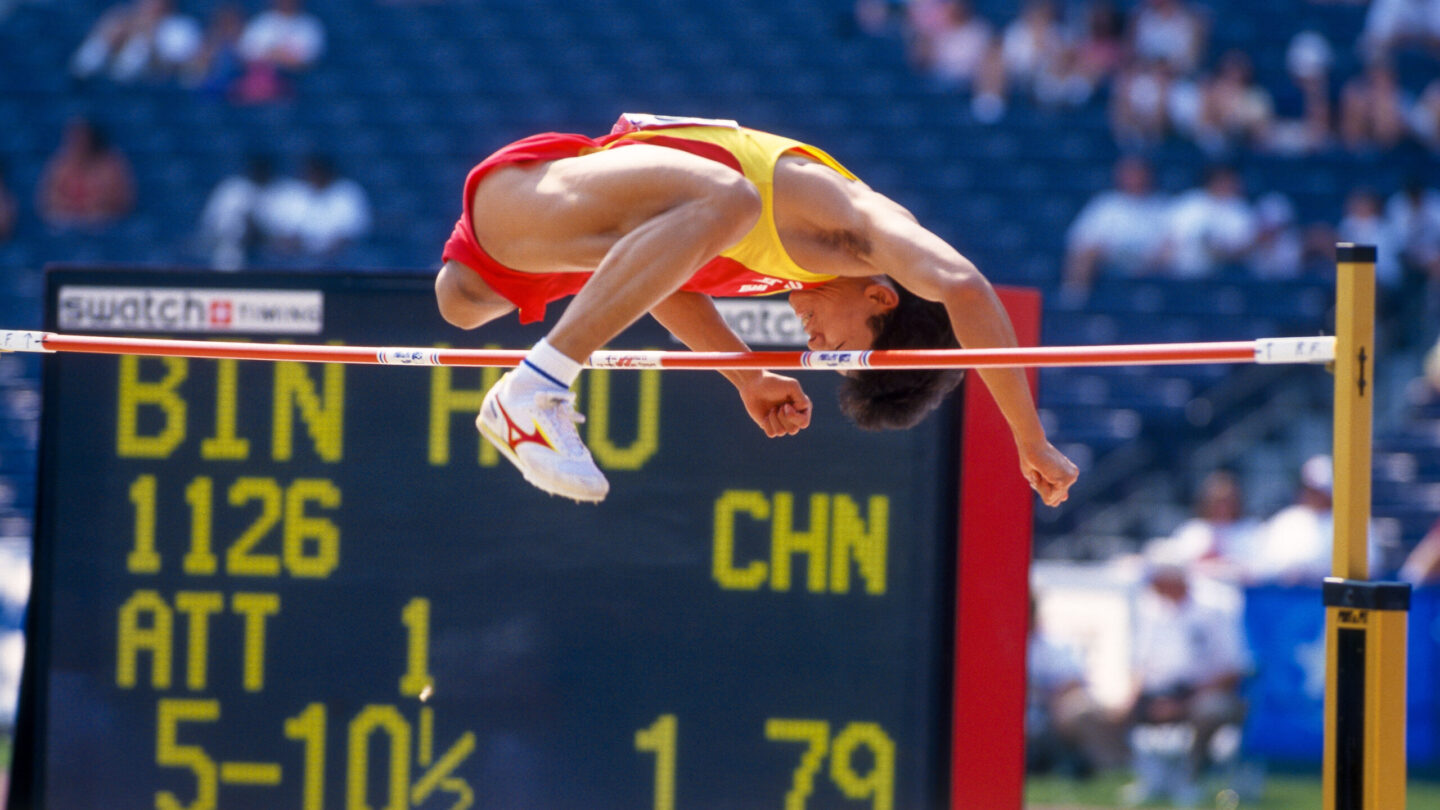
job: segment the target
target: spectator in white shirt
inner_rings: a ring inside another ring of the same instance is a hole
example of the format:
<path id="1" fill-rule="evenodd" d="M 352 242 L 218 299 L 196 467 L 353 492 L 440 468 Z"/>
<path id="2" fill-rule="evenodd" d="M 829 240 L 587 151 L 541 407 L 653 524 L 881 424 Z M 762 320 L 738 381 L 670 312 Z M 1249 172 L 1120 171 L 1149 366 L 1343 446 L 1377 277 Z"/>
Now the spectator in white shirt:
<path id="1" fill-rule="evenodd" d="M 1334 531 L 1332 506 L 1333 465 L 1329 456 L 1319 455 L 1307 460 L 1301 467 L 1300 484 L 1295 503 L 1277 512 L 1262 527 L 1261 538 L 1251 563 L 1254 578 L 1259 581 L 1275 581 L 1284 584 L 1308 584 L 1318 586 L 1331 570 Z"/>
<path id="2" fill-rule="evenodd" d="M 1420 178 L 1410 178 L 1402 190 L 1393 195 L 1386 204 L 1385 219 L 1394 240 L 1402 273 L 1394 315 L 1400 346 L 1426 346 L 1434 337 L 1436 325 L 1440 323 L 1440 191 L 1426 188 Z"/>
<path id="3" fill-rule="evenodd" d="M 1213 75 L 1200 83 L 1197 115 L 1194 136 L 1201 147 L 1214 154 L 1242 145 L 1255 145 L 1265 141 L 1273 118 L 1273 102 L 1267 90 L 1256 82 L 1250 58 L 1244 51 L 1235 48 L 1222 56 Z"/>
<path id="4" fill-rule="evenodd" d="M 1024 90 L 1032 89 L 1039 77 L 1056 63 L 1065 59 L 1069 46 L 1060 28 L 1059 13 L 1054 0 L 1030 0 L 1025 5 L 1020 16 L 1005 27 L 1001 43 L 1001 53 L 1005 77 Z"/>
<path id="5" fill-rule="evenodd" d="M 1242 180 L 1236 171 L 1226 166 L 1213 166 L 1207 172 L 1203 186 L 1180 195 L 1168 212 L 1162 263 L 1166 272 L 1175 278 L 1200 278 L 1212 275 L 1224 266 L 1242 260 L 1253 243 L 1257 225 L 1255 212 L 1244 196 Z"/>
<path id="6" fill-rule="evenodd" d="M 1440 191 L 1426 188 L 1420 178 L 1410 178 L 1402 190 L 1391 196 L 1386 205 L 1385 217 L 1397 242 L 1401 260 L 1408 272 L 1440 279 Z"/>
<path id="7" fill-rule="evenodd" d="M 134 0 L 134 2 L 112 7 L 101 16 L 72 58 L 71 71 L 77 78 L 88 79 L 104 71 L 114 81 L 127 82 L 172 76 L 198 53 L 203 36 L 199 23 L 193 18 L 176 12 L 171 0 Z"/>
<path id="8" fill-rule="evenodd" d="M 1123 149 L 1144 149 L 1160 143 L 1171 130 L 1171 98 L 1181 84 L 1176 82 L 1173 68 L 1161 60 L 1134 60 L 1116 75 L 1111 91 L 1108 114 L 1112 135 Z"/>
<path id="9" fill-rule="evenodd" d="M 1127 276 L 1140 276 L 1153 271 L 1159 261 L 1168 208 L 1166 200 L 1153 191 L 1151 168 L 1141 157 L 1127 156 L 1117 161 L 1113 170 L 1114 188 L 1099 193 L 1086 204 L 1068 230 L 1064 279 L 1065 295 L 1082 300 L 1089 293 L 1098 272 L 1114 272 Z"/>
<path id="10" fill-rule="evenodd" d="M 1224 468 L 1212 472 L 1203 479 L 1195 495 L 1194 516 L 1184 522 L 1167 537 L 1153 541 L 1146 549 L 1147 556 L 1185 565 L 1189 569 L 1235 585 L 1244 584 L 1246 561 L 1249 557 L 1260 525 L 1258 520 L 1246 514 L 1242 489 L 1235 473 Z"/>
<path id="11" fill-rule="evenodd" d="M 1085 777 L 1097 770 L 1123 766 L 1126 756 L 1117 725 L 1091 695 L 1078 651 L 1047 633 L 1039 626 L 1036 600 L 1032 595 L 1027 648 L 1026 771 L 1037 773 L 1056 771 L 1068 776 Z"/>
<path id="12" fill-rule="evenodd" d="M 277 233 L 276 214 L 277 203 L 287 192 L 287 186 L 298 185 L 297 181 L 276 179 L 272 161 L 265 155 L 252 155 L 247 161 L 243 172 L 223 179 L 212 191 L 203 210 L 200 225 L 200 243 L 209 256 L 211 266 L 218 270 L 238 270 L 244 268 L 257 249 L 265 245 Z"/>
<path id="13" fill-rule="evenodd" d="M 1409 111 L 1410 126 L 1417 140 L 1432 151 L 1440 152 L 1440 79 L 1434 79 L 1426 85 L 1416 102 Z"/>
<path id="14" fill-rule="evenodd" d="M 1253 276 L 1262 279 L 1285 279 L 1299 277 L 1304 271 L 1304 243 L 1292 203 L 1281 192 L 1269 192 L 1260 198 L 1255 206 L 1257 228 L 1255 240 L 1246 258 L 1246 263 Z"/>
<path id="15" fill-rule="evenodd" d="M 1397 236 L 1391 225 L 1384 216 L 1382 199 L 1376 191 L 1363 187 L 1352 190 L 1346 197 L 1344 215 L 1337 227 L 1338 238 L 1343 241 L 1376 246 L 1376 281 L 1383 291 L 1394 290 L 1399 287 L 1402 277 Z"/>
<path id="16" fill-rule="evenodd" d="M 1132 19 L 1132 49 L 1137 58 L 1144 60 L 1160 60 L 1172 67 L 1180 75 L 1189 74 L 1197 68 L 1204 51 L 1206 35 L 1206 26 L 1201 16 L 1181 0 L 1144 0 L 1134 11 Z"/>
<path id="17" fill-rule="evenodd" d="M 290 255 L 314 259 L 330 258 L 367 236 L 370 225 L 370 209 L 367 195 L 355 181 L 339 176 L 331 160 L 326 156 L 316 154 L 306 159 L 303 182 L 287 186 L 275 202 L 277 236 L 281 251 Z"/>
<path id="18" fill-rule="evenodd" d="M 1397 49 L 1412 46 L 1433 51 L 1440 48 L 1440 0 L 1373 0 L 1370 5 L 1361 35 L 1360 46 L 1370 57 L 1383 57 Z"/>
<path id="19" fill-rule="evenodd" d="M 1409 112 L 1413 99 L 1400 82 L 1394 66 L 1384 59 L 1374 58 L 1366 67 L 1363 73 L 1347 81 L 1341 91 L 1337 126 L 1341 141 L 1349 150 L 1362 153 L 1393 148 L 1403 141 L 1409 129 Z"/>
<path id="20" fill-rule="evenodd" d="M 322 54 L 325 44 L 325 30 L 319 19 L 303 10 L 303 0 L 274 0 L 271 10 L 259 14 L 248 23 L 241 37 L 239 48 L 242 55 L 249 61 L 267 63 L 287 72 L 298 72 L 311 66 Z"/>
<path id="21" fill-rule="evenodd" d="M 1192 592 L 1185 568 L 1161 558 L 1149 562 L 1148 586 L 1137 599 L 1134 650 L 1135 699 L 1133 706 L 1136 782 L 1127 788 L 1127 803 L 1142 803 L 1166 794 L 1180 804 L 1189 805 L 1199 797 L 1196 780 L 1206 762 L 1212 737 L 1224 726 L 1240 726 L 1246 710 L 1238 689 L 1251 664 L 1238 614 L 1203 601 Z"/>

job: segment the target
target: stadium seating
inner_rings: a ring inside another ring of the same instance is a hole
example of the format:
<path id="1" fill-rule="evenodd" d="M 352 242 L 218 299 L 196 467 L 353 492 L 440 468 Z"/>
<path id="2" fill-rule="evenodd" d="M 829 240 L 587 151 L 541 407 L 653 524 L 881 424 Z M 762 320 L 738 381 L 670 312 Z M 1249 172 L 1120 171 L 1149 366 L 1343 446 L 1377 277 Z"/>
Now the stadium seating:
<path id="1" fill-rule="evenodd" d="M 729 117 L 819 143 L 974 259 L 995 281 L 1055 290 L 1068 226 L 1090 195 L 1107 187 L 1117 149 L 1108 132 L 1103 97 L 1078 110 L 1048 111 L 1016 98 L 1001 124 L 977 124 L 965 99 L 912 72 L 898 37 L 867 37 L 855 32 L 848 0 L 594 0 L 454 0 L 432 3 L 364 3 L 312 0 L 306 5 L 327 25 L 328 46 L 320 65 L 297 82 L 292 101 L 241 108 L 173 86 L 75 84 L 65 70 L 69 55 L 108 2 L 22 4 L 0 23 L 0 148 L 9 182 L 27 201 L 19 237 L 1 247 L 0 316 L 9 328 L 39 323 L 37 268 L 48 261 L 189 264 L 201 261 L 192 236 L 207 192 L 252 150 L 273 152 L 290 171 L 307 151 L 324 150 L 369 191 L 375 210 L 374 236 L 345 259 L 359 267 L 431 268 L 458 211 L 459 188 L 468 166 L 503 142 L 542 129 L 600 132 L 624 109 Z M 1236 339 L 1317 332 L 1330 306 L 1329 279 L 1257 283 L 1237 271 L 1207 282 L 1103 280 L 1083 308 L 1050 296 L 1044 338 L 1050 344 Z M 1144 371 L 1046 371 L 1041 400 L 1059 442 L 1097 460 L 1128 442 L 1149 442 L 1172 458 L 1206 437 L 1186 414 L 1191 398 L 1228 379 L 1229 370 L 1206 367 Z M 140 206 L 131 219 L 106 234 L 50 233 L 33 214 L 27 202 L 66 119 L 82 110 L 104 124 L 135 165 Z M 1440 162 L 1414 148 L 1380 159 L 1331 154 L 1303 160 L 1248 154 L 1238 160 L 1252 193 L 1273 189 L 1290 195 L 1302 221 L 1337 221 L 1345 191 L 1360 184 L 1391 191 L 1412 172 L 1440 185 Z M 1364 16 L 1361 6 L 1285 0 L 1267 4 L 1214 0 L 1211 56 L 1233 46 L 1251 52 L 1262 84 L 1284 86 L 1284 44 L 1301 27 L 1320 30 L 1336 45 L 1339 77 L 1355 70 L 1351 44 Z M 1173 141 L 1154 150 L 1161 186 L 1173 193 L 1196 183 L 1204 158 L 1193 146 Z M 26 511 L 30 430 L 5 427 L 0 437 L 22 436 L 18 450 L 0 442 L 0 470 L 15 494 L 0 510 Z M 985 0 L 975 7 L 999 26 L 1016 14 L 1015 3 Z M 1401 435 L 1393 451 L 1423 457 L 1419 469 L 1433 472 L 1436 448 L 1416 446 Z M 35 390 L 34 368 L 24 365 L 4 384 Z M 1046 536 L 1056 539 L 1076 526 L 1078 518 L 1046 522 Z M 204 18 L 219 0 L 191 0 L 181 9 Z M 31 413 L 6 407 L 7 420 L 25 424 Z M 1424 76 L 1406 66 L 1401 77 L 1412 84 Z"/>

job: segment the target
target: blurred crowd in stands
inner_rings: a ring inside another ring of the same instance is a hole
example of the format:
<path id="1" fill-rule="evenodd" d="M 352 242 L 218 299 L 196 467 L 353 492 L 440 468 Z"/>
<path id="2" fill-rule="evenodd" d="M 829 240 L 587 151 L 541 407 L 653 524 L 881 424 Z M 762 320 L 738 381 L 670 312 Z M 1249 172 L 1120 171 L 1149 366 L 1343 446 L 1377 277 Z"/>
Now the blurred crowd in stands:
<path id="1" fill-rule="evenodd" d="M 1440 153 L 1440 0 L 1374 0 L 1367 9 L 1364 28 L 1353 42 L 1333 43 L 1315 30 L 1295 30 L 1284 55 L 1289 87 L 1266 87 L 1257 83 L 1249 54 L 1237 48 L 1214 55 L 1208 45 L 1213 20 L 1209 8 L 1182 0 L 1142 0 L 1124 7 L 1106 0 L 1083 4 L 1030 0 L 1001 28 L 976 13 L 968 0 L 857 0 L 856 17 L 861 29 L 875 35 L 901 34 L 914 68 L 968 96 L 976 121 L 998 124 L 1018 96 L 1048 108 L 1108 103 L 1112 136 L 1124 156 L 1114 168 L 1114 189 L 1097 193 L 1068 230 L 1061 293 L 1071 306 L 1082 306 L 1097 276 L 1203 278 L 1242 268 L 1260 280 L 1326 273 L 1336 240 L 1377 245 L 1383 312 L 1405 323 L 1389 337 L 1402 346 L 1427 345 L 1440 323 L 1440 192 L 1413 178 L 1400 189 L 1353 188 L 1345 198 L 1343 214 L 1335 221 L 1298 222 L 1294 204 L 1279 190 L 1252 197 L 1230 163 L 1251 153 L 1298 157 L 1336 149 L 1358 154 L 1382 153 L 1408 142 Z M 1199 187 L 1169 196 L 1156 190 L 1148 154 L 1169 137 L 1193 142 L 1213 163 Z M 1402 87 L 1393 63 L 1397 53 L 1416 54 L 1434 67 L 1423 87 Z M 1337 48 L 1353 48 L 1362 67 L 1354 76 L 1332 77 Z"/>
<path id="2" fill-rule="evenodd" d="M 1167 536 L 1149 541 L 1136 557 L 1141 586 L 1133 602 L 1128 696 L 1117 706 L 1103 706 L 1094 696 L 1081 652 L 1045 628 L 1033 606 L 1028 655 L 1029 676 L 1027 728 L 1029 769 L 1085 777 L 1095 771 L 1127 766 L 1135 773 L 1120 799 L 1127 807 L 1166 799 L 1183 808 L 1201 805 L 1206 776 L 1223 772 L 1231 785 L 1259 790 L 1259 775 L 1246 772 L 1240 739 L 1247 713 L 1242 685 L 1254 669 L 1244 630 L 1245 588 L 1269 585 L 1314 587 L 1331 572 L 1334 469 L 1328 454 L 1308 458 L 1298 471 L 1294 502 L 1262 520 L 1247 512 L 1243 476 L 1234 470 L 1213 470 L 1196 488 L 1192 516 Z M 1372 524 L 1369 548 L 1371 571 L 1398 571 L 1399 578 L 1416 585 L 1440 582 L 1440 524 L 1438 520 L 1424 540 L 1401 559 L 1386 559 L 1395 549 Z M 1431 394 L 1440 398 L 1440 350 L 1430 356 Z"/>
<path id="3" fill-rule="evenodd" d="M 169 0 L 128 0 L 104 11 L 74 52 L 69 67 L 76 82 L 177 83 L 210 98 L 241 104 L 259 104 L 291 98 L 291 78 L 312 67 L 325 51 L 325 26 L 303 8 L 303 0 L 269 0 L 269 8 L 247 18 L 243 6 L 228 1 L 215 5 L 204 27 Z M 191 253 L 219 270 L 235 270 L 259 262 L 291 268 L 337 262 L 345 248 L 365 238 L 371 225 L 370 203 L 364 188 L 341 174 L 332 156 L 317 151 L 304 157 L 295 176 L 280 176 L 270 155 L 252 155 L 239 172 L 222 180 L 213 190 L 199 220 Z M 136 181 L 124 149 L 111 142 L 102 124 L 81 114 L 70 120 L 35 189 L 35 209 L 41 221 L 54 231 L 101 232 L 130 215 L 136 208 Z M 13 234 L 18 204 L 0 166 L 0 243 Z"/>
<path id="4" fill-rule="evenodd" d="M 122 83 L 176 81 L 200 92 L 230 99 L 237 103 L 263 103 L 285 98 L 289 93 L 288 76 L 308 70 L 323 54 L 326 33 L 320 20 L 303 9 L 303 0 L 273 0 L 270 8 L 247 19 L 243 7 L 231 2 L 216 6 L 205 25 L 176 8 L 174 0 L 130 0 L 111 7 L 99 19 L 71 58 L 70 72 L 79 81 L 103 78 Z"/>
<path id="5" fill-rule="evenodd" d="M 260 258 L 267 263 L 321 262 L 334 259 L 343 249 L 364 236 L 370 226 L 370 207 L 366 193 L 356 182 L 339 175 L 331 157 L 317 153 L 306 157 L 299 177 L 277 177 L 273 159 L 265 155 L 251 155 L 243 171 L 222 180 L 210 194 L 201 217 L 199 241 L 213 268 L 220 270 L 239 270 Z"/>
<path id="6" fill-rule="evenodd" d="M 1282 192 L 1270 191 L 1252 200 L 1246 192 L 1241 175 L 1226 164 L 1211 165 L 1201 186 L 1170 197 L 1154 189 L 1152 168 L 1144 157 L 1127 154 L 1115 164 L 1113 188 L 1096 194 L 1081 211 L 1067 233 L 1061 294 L 1070 306 L 1082 306 L 1099 273 L 1122 278 L 1157 276 L 1184 279 L 1211 278 L 1238 267 L 1256 279 L 1285 279 L 1303 276 L 1323 277 L 1332 271 L 1337 240 L 1377 246 L 1377 279 L 1391 347 L 1417 346 L 1435 338 L 1440 321 L 1440 192 L 1413 178 L 1387 198 L 1369 187 L 1349 191 L 1338 223 L 1298 223 L 1293 204 Z"/>
<path id="7" fill-rule="evenodd" d="M 1214 156 L 1242 147 L 1298 155 L 1338 146 L 1352 150 L 1385 149 L 1410 138 L 1440 150 L 1440 77 L 1413 91 L 1399 84 L 1392 61 L 1396 51 L 1440 52 L 1440 7 L 1429 0 L 1373 0 L 1356 43 L 1331 43 L 1319 31 L 1296 30 L 1285 55 L 1289 87 L 1264 87 L 1257 83 L 1249 54 L 1237 48 L 1213 55 L 1207 45 L 1213 20 L 1205 7 L 1182 0 L 1144 0 L 1124 7 L 1110 0 L 1077 5 L 1051 0 L 1029 0 L 1003 28 L 975 13 L 969 0 L 857 0 L 856 15 L 861 30 L 881 36 L 899 29 L 915 69 L 971 97 L 974 117 L 989 124 L 1001 121 L 1012 98 L 1024 95 L 1047 107 L 1081 106 L 1100 93 L 1108 99 L 1113 135 L 1121 146 L 1140 149 L 1172 134 L 1189 138 Z M 1356 46 L 1364 68 L 1334 89 L 1331 75 L 1335 46 Z"/>
<path id="8" fill-rule="evenodd" d="M 1336 188 L 1334 209 L 1307 222 L 1281 190 L 1247 188 L 1241 166 L 1248 155 L 1299 160 L 1322 155 L 1372 160 L 1405 148 L 1440 152 L 1440 0 L 1372 0 L 1361 32 L 1348 43 L 1300 26 L 1285 33 L 1283 84 L 1258 82 L 1253 53 L 1210 45 L 1221 25 L 1208 6 L 1186 0 L 1028 0 L 1007 20 L 986 19 L 965 0 L 855 0 L 855 22 L 867 34 L 898 37 L 916 71 L 968 99 L 969 115 L 983 126 L 1002 126 L 1020 103 L 1054 111 L 1060 128 L 1067 108 L 1091 107 L 1103 140 L 1102 110 L 1118 152 L 1109 189 L 1098 189 L 1069 225 L 1058 282 L 1061 305 L 1081 310 L 1101 278 L 1213 279 L 1239 273 L 1250 279 L 1282 280 L 1333 273 L 1336 240 L 1377 245 L 1383 336 L 1392 347 L 1420 350 L 1440 338 L 1440 194 L 1418 175 L 1391 187 Z M 1126 800 L 1138 804 L 1166 796 L 1183 805 L 1199 802 L 1198 781 L 1207 770 L 1234 762 L 1245 711 L 1239 686 L 1252 668 L 1241 624 L 1243 588 L 1264 583 L 1314 584 L 1329 571 L 1332 470 L 1322 455 L 1298 467 L 1293 503 L 1263 519 L 1247 512 L 1242 471 L 1215 469 L 1196 486 L 1192 518 L 1142 548 L 1132 636 L 1132 692 L 1118 709 L 1094 699 L 1081 657 L 1032 618 L 1030 700 L 1027 713 L 1032 768 L 1081 774 L 1129 766 L 1136 772 Z M 268 9 L 250 14 L 260 1 L 214 3 L 205 22 L 186 13 L 184 0 L 128 0 L 105 10 L 72 52 L 68 72 L 89 90 L 108 84 L 182 86 L 206 103 L 273 106 L 295 98 L 296 78 L 323 60 L 326 26 L 298 0 L 268 0 Z M 190 254 L 221 270 L 344 264 L 344 250 L 367 238 L 373 218 L 367 193 L 327 153 L 292 154 L 278 149 L 248 156 L 214 187 L 198 217 Z M 43 224 L 60 231 L 104 230 L 136 209 L 136 181 L 122 145 L 111 143 L 101 122 L 79 115 L 67 126 L 32 195 Z M 1419 544 L 1380 567 L 1416 584 L 1440 581 L 1439 520 Z M 1194 188 L 1160 188 L 1161 144 L 1178 140 L 1193 147 L 1209 164 Z M 11 237 L 29 189 L 12 189 L 0 164 L 0 243 Z M 1440 352 L 1435 348 L 1416 396 L 1440 403 Z M 1407 85 L 1395 65 L 1402 53 L 1434 67 L 1420 84 Z M 1372 555 L 1383 559 L 1392 549 L 1377 530 Z M 0 16 L 18 1 L 0 0 Z"/>

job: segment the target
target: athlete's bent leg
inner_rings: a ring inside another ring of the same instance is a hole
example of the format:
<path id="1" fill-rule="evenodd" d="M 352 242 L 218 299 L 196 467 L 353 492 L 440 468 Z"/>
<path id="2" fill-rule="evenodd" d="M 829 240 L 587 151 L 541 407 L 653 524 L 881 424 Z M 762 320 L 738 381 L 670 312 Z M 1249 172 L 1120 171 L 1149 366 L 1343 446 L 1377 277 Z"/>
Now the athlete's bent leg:
<path id="1" fill-rule="evenodd" d="M 488 392 L 476 422 L 480 430 L 537 488 L 577 500 L 600 501 L 608 492 L 608 484 L 575 430 L 574 394 L 568 390 L 588 356 L 677 289 L 706 262 L 743 237 L 756 222 L 762 207 L 757 189 L 741 175 L 715 162 L 670 149 L 640 145 L 532 166 L 512 167 L 495 172 L 480 184 L 472 206 L 477 238 L 495 260 L 522 272 L 594 271 L 546 338 Z"/>
<path id="2" fill-rule="evenodd" d="M 761 212 L 760 194 L 743 175 L 717 162 L 669 148 L 639 144 L 533 166 L 510 166 L 492 173 L 478 187 L 472 207 L 477 239 L 498 262 L 521 272 L 593 271 L 594 275 L 577 294 L 548 336 L 549 343 L 566 355 L 580 362 L 681 286 L 699 267 L 739 240 L 753 227 Z"/>
<path id="3" fill-rule="evenodd" d="M 479 275 L 469 268 L 453 260 L 445 263 L 437 275 L 435 283 L 436 298 L 440 313 L 447 322 L 463 329 L 474 329 L 515 309 L 515 305 L 496 293 Z"/>

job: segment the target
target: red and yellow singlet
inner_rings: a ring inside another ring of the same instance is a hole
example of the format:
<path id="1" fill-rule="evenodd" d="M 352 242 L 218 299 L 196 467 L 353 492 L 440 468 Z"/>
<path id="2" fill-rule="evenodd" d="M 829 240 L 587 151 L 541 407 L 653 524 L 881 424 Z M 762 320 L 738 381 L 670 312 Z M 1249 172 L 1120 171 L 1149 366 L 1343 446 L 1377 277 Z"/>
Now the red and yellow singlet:
<path id="1" fill-rule="evenodd" d="M 732 121 L 633 114 L 623 114 L 609 135 L 596 139 L 574 134 L 548 133 L 532 136 L 503 147 L 472 169 L 466 180 L 462 214 L 444 248 L 443 261 L 456 260 L 480 274 L 490 286 L 517 306 L 522 324 L 543 319 L 547 303 L 576 293 L 591 276 L 587 273 L 528 274 L 504 267 L 487 255 L 474 236 L 470 202 L 480 181 L 490 170 L 512 163 L 555 160 L 642 142 L 677 149 L 716 161 L 744 174 L 757 187 L 763 202 L 762 214 L 754 227 L 740 241 L 700 268 L 681 289 L 719 297 L 739 297 L 763 295 L 816 286 L 834 278 L 804 270 L 785 252 L 775 226 L 773 212 L 773 174 L 776 163 L 785 153 L 796 153 L 826 165 L 852 180 L 855 176 L 822 150 L 788 138 L 741 127 Z"/>

